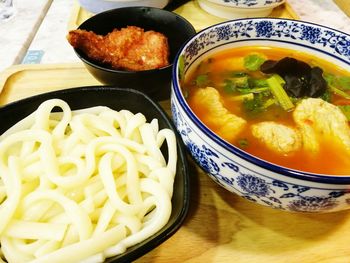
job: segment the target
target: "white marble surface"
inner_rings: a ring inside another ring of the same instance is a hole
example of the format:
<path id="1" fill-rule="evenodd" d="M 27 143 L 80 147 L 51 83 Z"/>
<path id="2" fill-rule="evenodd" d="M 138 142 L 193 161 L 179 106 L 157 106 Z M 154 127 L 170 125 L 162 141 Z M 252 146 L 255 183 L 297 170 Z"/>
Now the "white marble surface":
<path id="1" fill-rule="evenodd" d="M 66 37 L 68 30 L 68 24 L 71 18 L 73 8 L 75 0 L 54 0 L 43 21 L 39 29 L 30 46 L 29 51 L 43 51 L 42 57 L 40 63 L 64 63 L 75 62 L 80 61 L 75 54 L 72 48 L 67 41 Z"/>
<path id="2" fill-rule="evenodd" d="M 40 63 L 57 63 L 74 62 L 79 61 L 72 49 L 66 41 L 67 28 L 73 6 L 72 0 L 54 0 L 29 50 L 38 51 L 36 50 L 43 51 L 44 53 Z M 287 0 L 302 20 L 308 21 L 328 26 L 350 33 L 350 18 L 345 15 L 332 0 Z"/>
<path id="3" fill-rule="evenodd" d="M 37 0 L 33 1 L 23 0 L 14 0 L 14 4 L 16 9 L 16 16 L 5 22 L 0 22 L 0 72 L 13 64 L 20 64 L 38 28 L 53 0 Z"/>
<path id="4" fill-rule="evenodd" d="M 292 7 L 302 20 L 304 20 L 334 28 L 347 33 L 350 34 L 350 18 L 331 0 L 287 0 Z M 350 6 L 350 0 L 348 0 L 349 4 Z"/>

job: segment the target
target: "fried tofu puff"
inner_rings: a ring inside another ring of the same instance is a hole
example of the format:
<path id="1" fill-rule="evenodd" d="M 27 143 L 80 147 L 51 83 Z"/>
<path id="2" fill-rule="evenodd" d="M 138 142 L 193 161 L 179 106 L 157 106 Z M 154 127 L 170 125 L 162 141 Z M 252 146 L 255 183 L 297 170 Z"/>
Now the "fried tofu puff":
<path id="1" fill-rule="evenodd" d="M 231 113 L 225 108 L 219 93 L 215 88 L 211 87 L 207 87 L 205 88 L 201 88 L 196 91 L 193 96 L 194 104 L 197 105 L 202 105 L 202 110 L 206 112 L 206 113 L 202 119 L 204 123 L 210 127 L 222 138 L 228 141 L 233 141 L 237 136 L 244 128 L 246 124 L 246 120 L 235 115 Z"/>
<path id="2" fill-rule="evenodd" d="M 303 142 L 303 147 L 312 152 L 315 152 L 319 150 L 319 140 L 323 138 L 319 136 L 331 137 L 334 142 L 343 145 L 350 151 L 350 130 L 346 116 L 342 112 L 338 107 L 319 98 L 309 98 L 301 101 L 296 107 L 293 113 L 293 117 L 296 124 L 301 133 Z"/>
<path id="3" fill-rule="evenodd" d="M 284 154 L 288 154 L 292 153 L 301 149 L 302 144 L 301 135 L 298 130 L 282 124 L 277 123 L 270 121 L 266 121 L 255 124 L 251 126 L 252 135 L 258 139 L 264 144 L 271 150 L 275 152 Z"/>

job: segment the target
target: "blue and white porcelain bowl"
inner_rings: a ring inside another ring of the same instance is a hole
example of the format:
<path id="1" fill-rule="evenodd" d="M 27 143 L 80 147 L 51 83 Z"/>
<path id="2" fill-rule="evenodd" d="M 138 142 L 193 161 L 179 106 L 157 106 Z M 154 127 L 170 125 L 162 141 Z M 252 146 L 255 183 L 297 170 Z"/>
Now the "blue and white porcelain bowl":
<path id="1" fill-rule="evenodd" d="M 211 14 L 216 16 L 228 19 L 232 19 L 258 17 L 265 17 L 269 15 L 275 7 L 279 6 L 285 2 L 285 0 L 198 0 L 198 4 L 202 9 Z"/>
<path id="2" fill-rule="evenodd" d="M 286 1 L 284 0 L 207 0 L 210 2 L 221 5 L 226 6 L 232 7 L 247 8 L 260 8 L 275 7 L 284 2 Z"/>
<path id="3" fill-rule="evenodd" d="M 198 33 L 184 45 L 178 54 L 174 64 L 171 97 L 172 114 L 176 127 L 193 158 L 202 169 L 217 183 L 228 190 L 258 204 L 288 211 L 324 213 L 342 210 L 350 208 L 350 175 L 341 177 L 307 173 L 278 166 L 257 158 L 224 141 L 204 125 L 191 110 L 181 90 L 179 78 L 179 64 L 184 65 L 184 76 L 193 69 L 207 56 L 220 50 L 248 45 L 252 46 L 263 45 L 283 47 L 307 52 L 325 59 L 350 71 L 350 35 L 319 25 L 295 20 L 267 18 L 263 19 L 247 19 L 235 20 L 212 26 Z"/>

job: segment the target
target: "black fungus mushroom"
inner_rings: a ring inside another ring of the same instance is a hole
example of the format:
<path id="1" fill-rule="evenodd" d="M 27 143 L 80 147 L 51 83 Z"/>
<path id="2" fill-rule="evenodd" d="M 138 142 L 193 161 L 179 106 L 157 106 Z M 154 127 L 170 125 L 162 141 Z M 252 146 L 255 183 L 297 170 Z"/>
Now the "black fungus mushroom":
<path id="1" fill-rule="evenodd" d="M 268 60 L 263 63 L 260 67 L 260 71 L 266 74 L 271 74 L 275 73 L 279 75 L 284 79 L 285 83 L 283 87 L 286 91 L 288 95 L 294 97 L 298 98 L 305 97 L 318 97 L 322 96 L 325 92 L 327 88 L 327 84 L 325 80 L 322 75 L 323 71 L 320 67 L 312 67 L 306 63 L 302 61 L 290 57 L 286 57 L 278 61 Z"/>

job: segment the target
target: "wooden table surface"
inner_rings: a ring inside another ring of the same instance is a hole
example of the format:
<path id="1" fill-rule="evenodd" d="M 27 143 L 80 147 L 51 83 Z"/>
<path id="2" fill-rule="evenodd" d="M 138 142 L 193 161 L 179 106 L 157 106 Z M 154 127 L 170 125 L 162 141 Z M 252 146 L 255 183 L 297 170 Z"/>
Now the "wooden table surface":
<path id="1" fill-rule="evenodd" d="M 339 7 L 339 8 L 343 10 L 347 15 L 348 16 L 350 17 L 350 1 L 348 0 L 333 0 Z"/>
<path id="2" fill-rule="evenodd" d="M 346 211 L 328 214 L 299 214 L 276 210 L 258 205 L 234 195 L 216 184 L 193 164 L 191 172 L 192 185 L 191 206 L 187 219 L 179 231 L 163 244 L 141 258 L 137 262 L 217 262 L 234 262 L 238 263 L 275 262 L 293 263 L 298 262 L 309 263 L 332 262 L 350 262 L 349 236 L 350 230 L 350 211 Z"/>
<path id="3" fill-rule="evenodd" d="M 335 213 L 323 214 L 303 214 L 286 212 L 255 204 L 227 191 L 218 185 L 199 169 L 189 157 L 191 188 L 190 209 L 184 223 L 176 233 L 159 246 L 147 254 L 135 261 L 136 263 L 201 262 L 214 262 L 257 263 L 261 262 L 278 263 L 293 263 L 297 262 L 308 263 L 350 263 L 350 210 Z M 25 65 L 17 66 L 0 73 L 0 105 L 35 94 L 64 88 L 99 84 L 87 71 L 81 63 L 76 64 L 42 65 Z M 169 100 L 162 102 L 163 108 L 169 109 Z"/>
<path id="4" fill-rule="evenodd" d="M 326 214 L 299 214 L 276 210 L 247 201 L 231 193 L 219 186 L 200 170 L 189 156 L 191 183 L 191 205 L 185 222 L 177 232 L 162 244 L 134 262 L 138 263 L 199 262 L 219 262 L 254 263 L 258 262 L 285 263 L 303 262 L 308 263 L 345 263 L 350 262 L 350 210 L 341 212 Z M 15 100 L 34 94 L 56 89 L 78 86 L 99 84 L 86 70 L 81 64 L 64 64 L 60 65 L 24 65 L 12 68 L 0 74 L 0 105 Z M 345 6 L 349 6 L 350 0 L 344 0 Z M 169 108 L 169 102 L 164 102 L 163 106 Z M 333 0 L 338 3 L 342 0 Z"/>

